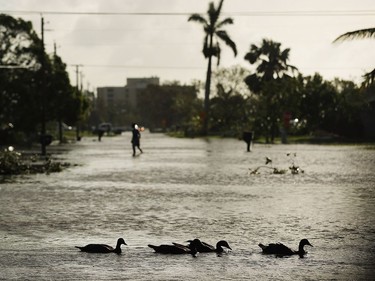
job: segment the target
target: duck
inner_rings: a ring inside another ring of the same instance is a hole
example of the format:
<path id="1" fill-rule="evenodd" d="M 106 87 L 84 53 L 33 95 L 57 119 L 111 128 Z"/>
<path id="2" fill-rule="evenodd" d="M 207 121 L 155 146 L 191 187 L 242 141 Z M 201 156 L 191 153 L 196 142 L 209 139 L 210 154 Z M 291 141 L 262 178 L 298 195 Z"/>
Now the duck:
<path id="1" fill-rule="evenodd" d="M 198 252 L 197 249 L 200 245 L 202 243 L 198 240 L 200 239 L 195 239 L 189 244 L 191 245 L 187 246 L 180 244 L 176 243 L 172 243 L 172 245 L 162 244 L 158 246 L 153 245 L 148 243 L 148 247 L 153 248 L 156 253 L 167 254 L 190 254 L 195 257 Z"/>
<path id="2" fill-rule="evenodd" d="M 266 161 L 265 163 L 267 166 L 270 162 L 272 165 L 272 159 L 268 157 L 266 157 Z"/>
<path id="3" fill-rule="evenodd" d="M 202 243 L 198 244 L 197 245 L 197 251 L 202 253 L 203 252 L 213 252 L 220 253 L 224 252 L 223 246 L 224 247 L 225 247 L 231 250 L 232 250 L 227 241 L 223 240 L 221 240 L 217 242 L 216 247 L 213 246 L 205 242 L 201 241 L 200 242 Z M 191 243 L 194 240 L 190 240 L 186 241 Z M 199 240 L 198 238 L 197 240 Z"/>
<path id="4" fill-rule="evenodd" d="M 111 246 L 104 244 L 89 244 L 85 246 L 82 247 L 78 246 L 74 246 L 79 249 L 83 252 L 94 253 L 112 253 L 121 254 L 121 245 L 128 245 L 124 242 L 126 241 L 122 238 L 119 238 L 117 241 L 116 247 L 114 248 Z"/>
<path id="5" fill-rule="evenodd" d="M 304 245 L 308 245 L 312 247 L 314 246 L 306 239 L 302 239 L 299 244 L 298 251 L 293 250 L 281 243 L 272 243 L 266 246 L 260 243 L 259 246 L 264 254 L 275 254 L 279 256 L 286 256 L 298 254 L 301 258 L 302 257 L 307 253 L 304 249 Z"/>

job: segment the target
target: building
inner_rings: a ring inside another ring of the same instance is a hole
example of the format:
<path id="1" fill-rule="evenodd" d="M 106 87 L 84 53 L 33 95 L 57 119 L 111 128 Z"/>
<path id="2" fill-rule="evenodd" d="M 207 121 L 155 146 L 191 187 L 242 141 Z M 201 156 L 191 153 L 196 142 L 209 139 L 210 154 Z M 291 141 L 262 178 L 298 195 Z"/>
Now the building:
<path id="1" fill-rule="evenodd" d="M 126 100 L 132 109 L 136 109 L 138 105 L 137 102 L 137 97 L 140 92 L 147 88 L 148 85 L 159 85 L 160 83 L 159 78 L 157 77 L 152 77 L 150 78 L 128 78 L 127 81 L 127 85 L 125 86 L 125 90 Z"/>
<path id="2" fill-rule="evenodd" d="M 108 108 L 108 107 L 112 107 L 116 104 L 123 104 L 127 102 L 125 87 L 100 87 L 98 88 L 97 89 L 97 95 L 98 101 L 99 99 L 102 104 L 102 106 Z"/>
<path id="3" fill-rule="evenodd" d="M 150 85 L 159 85 L 160 81 L 158 77 L 152 77 L 148 78 L 127 78 L 127 85 L 123 86 L 99 87 L 97 89 L 97 97 L 96 108 L 102 122 L 107 122 L 111 123 L 115 126 L 125 126 L 133 119 L 137 119 L 138 97 L 140 93 Z"/>

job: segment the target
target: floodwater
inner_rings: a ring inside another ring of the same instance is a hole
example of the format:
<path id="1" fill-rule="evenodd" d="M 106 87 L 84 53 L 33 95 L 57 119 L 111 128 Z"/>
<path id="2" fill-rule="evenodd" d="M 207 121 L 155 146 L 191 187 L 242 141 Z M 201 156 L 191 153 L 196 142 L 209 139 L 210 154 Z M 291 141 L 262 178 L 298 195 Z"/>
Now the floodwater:
<path id="1" fill-rule="evenodd" d="M 255 144 L 252 152 L 246 152 L 246 143 L 232 139 L 179 139 L 143 132 L 141 145 L 145 153 L 135 158 L 131 156 L 130 133 L 111 138 L 105 136 L 100 143 L 94 139 L 86 138 L 58 157 L 78 165 L 56 174 L 23 176 L 0 185 L 0 280 L 375 280 L 375 150 L 365 146 L 303 145 L 267 145 Z M 181 243 L 195 237 L 214 245 L 220 239 L 227 240 L 233 250 L 219 256 L 213 253 L 200 254 L 195 258 L 190 255 L 173 256 L 156 254 L 146 245 L 176 242 Z M 281 242 L 296 249 L 301 238 L 308 238 L 314 247 L 306 247 L 308 254 L 303 258 L 296 256 L 281 258 L 261 254 L 258 243 Z M 85 254 L 74 247 L 94 243 L 115 244 L 119 237 L 123 237 L 129 246 L 122 246 L 123 254 Z M 250 174 L 250 170 L 265 165 L 265 156 L 273 160 L 273 167 L 286 170 L 293 162 L 305 171 L 300 174 L 272 174 L 269 168 L 259 168 L 260 174 Z"/>

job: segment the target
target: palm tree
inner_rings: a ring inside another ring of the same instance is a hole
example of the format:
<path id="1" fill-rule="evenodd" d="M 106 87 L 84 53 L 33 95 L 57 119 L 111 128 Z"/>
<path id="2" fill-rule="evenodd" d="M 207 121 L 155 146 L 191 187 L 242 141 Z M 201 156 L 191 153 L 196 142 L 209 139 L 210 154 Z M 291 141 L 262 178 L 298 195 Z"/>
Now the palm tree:
<path id="1" fill-rule="evenodd" d="M 250 50 L 245 56 L 244 59 L 250 62 L 250 64 L 257 64 L 256 73 L 260 76 L 263 82 L 270 81 L 274 79 L 281 78 L 285 75 L 288 75 L 289 72 L 297 70 L 297 68 L 293 66 L 288 64 L 290 49 L 288 48 L 281 51 L 281 43 L 278 43 L 271 40 L 263 39 L 262 43 L 263 44 L 259 47 L 253 44 L 251 45 Z"/>
<path id="2" fill-rule="evenodd" d="M 352 31 L 341 35 L 334 40 L 333 43 L 336 43 L 341 42 L 347 40 L 360 39 L 371 38 L 375 38 L 375 28 L 366 28 L 368 29 L 364 29 Z M 373 83 L 375 79 L 375 69 L 374 69 L 370 72 L 365 74 L 364 77 L 365 78 L 364 85 L 368 85 Z"/>
<path id="3" fill-rule="evenodd" d="M 251 91 L 259 96 L 259 98 L 264 107 L 264 112 L 259 114 L 263 118 L 262 122 L 266 123 L 266 140 L 269 141 L 269 135 L 271 135 L 271 142 L 273 142 L 276 128 L 277 119 L 281 117 L 279 115 L 280 103 L 277 90 L 285 80 L 284 77 L 289 77 L 289 74 L 297 71 L 297 68 L 289 64 L 288 63 L 290 50 L 289 48 L 282 50 L 281 47 L 281 43 L 278 43 L 271 40 L 263 39 L 260 47 L 252 44 L 249 52 L 245 55 L 244 59 L 250 63 L 256 65 L 256 71 L 245 78 L 245 82 Z"/>
<path id="4" fill-rule="evenodd" d="M 189 17 L 188 21 L 192 21 L 197 22 L 203 25 L 203 29 L 205 34 L 203 48 L 203 53 L 206 59 L 208 57 L 208 63 L 205 88 L 204 111 L 204 115 L 203 132 L 206 136 L 208 132 L 209 109 L 210 87 L 211 82 L 212 66 L 212 57 L 215 56 L 217 57 L 217 63 L 219 66 L 220 60 L 220 55 L 221 51 L 219 43 L 219 39 L 228 45 L 233 51 L 236 57 L 237 53 L 236 44 L 233 42 L 225 30 L 222 29 L 222 27 L 228 24 L 233 24 L 233 19 L 231 18 L 220 19 L 220 15 L 222 7 L 224 0 L 221 0 L 217 8 L 215 6 L 213 2 L 209 2 L 209 8 L 207 12 L 207 18 L 205 18 L 199 14 L 193 14 Z"/>

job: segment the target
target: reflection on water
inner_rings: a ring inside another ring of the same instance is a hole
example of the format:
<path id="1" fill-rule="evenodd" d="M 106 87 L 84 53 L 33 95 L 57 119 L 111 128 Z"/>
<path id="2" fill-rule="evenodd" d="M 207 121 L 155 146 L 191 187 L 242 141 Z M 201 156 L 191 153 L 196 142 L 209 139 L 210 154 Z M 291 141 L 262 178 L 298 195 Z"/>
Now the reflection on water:
<path id="1" fill-rule="evenodd" d="M 131 157 L 130 135 L 113 138 L 105 138 L 100 143 L 87 138 L 64 156 L 68 160 L 81 165 L 58 174 L 21 177 L 14 182 L 0 185 L 0 250 L 1 278 L 5 280 L 27 279 L 32 280 L 178 280 L 293 280 L 367 280 L 375 274 L 375 197 L 374 193 L 375 171 L 375 151 L 358 146 L 272 145 L 255 145 L 252 153 L 246 152 L 246 143 L 231 139 L 216 139 L 208 141 L 200 139 L 173 139 L 160 134 L 143 133 L 142 143 L 145 153 L 138 157 Z M 234 251 L 219 257 L 211 253 L 201 254 L 196 258 L 189 256 L 156 255 L 147 245 L 185 241 L 197 237 L 214 245 L 221 238 L 228 241 Z M 283 258 L 262 255 L 258 243 L 282 242 L 296 249 L 301 238 L 307 238 L 315 247 L 307 248 L 309 253 L 303 260 L 297 257 Z M 287 152 L 297 153 L 296 164 L 305 170 L 304 174 L 273 175 L 267 169 L 258 175 L 250 175 L 249 170 L 264 164 L 266 156 L 272 158 L 274 167 L 287 169 L 290 164 Z M 94 243 L 105 243 L 115 246 L 118 237 L 124 237 L 129 246 L 123 246 L 123 254 L 119 256 L 81 253 L 74 247 Z"/>

